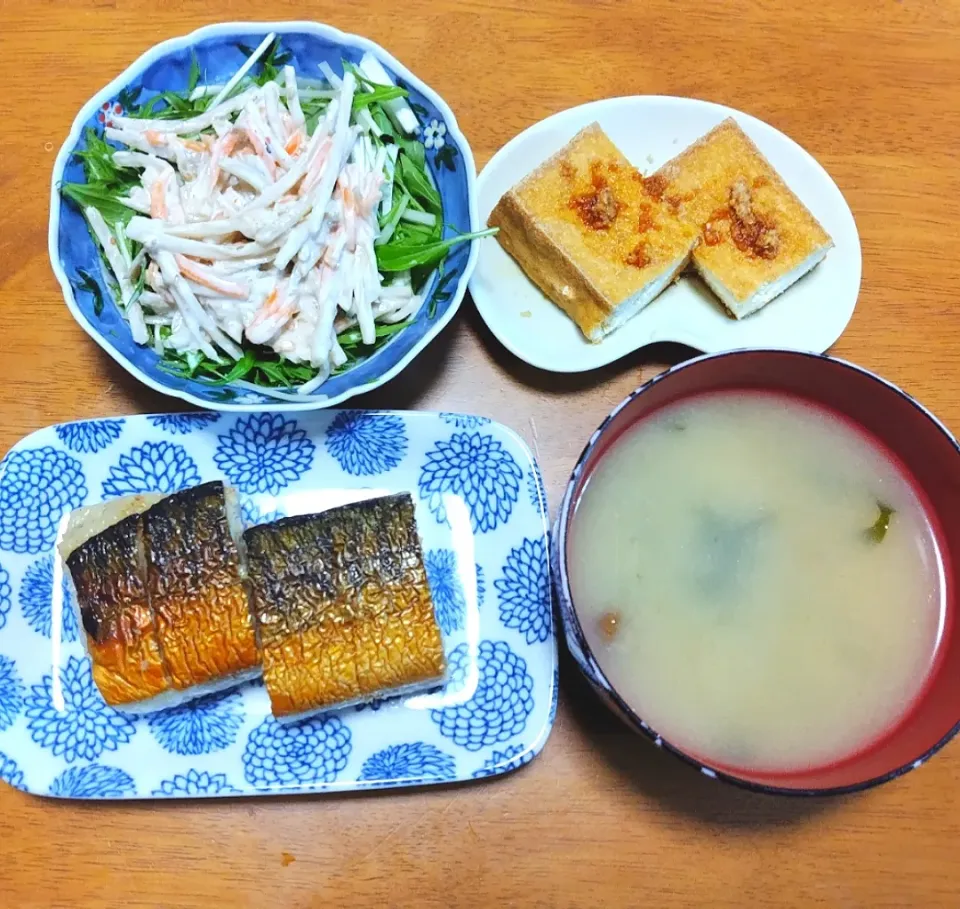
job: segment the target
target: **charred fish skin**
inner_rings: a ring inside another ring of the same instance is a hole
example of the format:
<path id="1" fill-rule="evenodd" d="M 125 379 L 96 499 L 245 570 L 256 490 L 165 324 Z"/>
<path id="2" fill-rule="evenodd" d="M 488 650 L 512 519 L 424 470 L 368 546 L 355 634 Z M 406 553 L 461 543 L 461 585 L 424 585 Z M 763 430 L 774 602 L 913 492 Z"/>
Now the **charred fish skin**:
<path id="1" fill-rule="evenodd" d="M 156 617 L 159 638 L 173 686 L 181 690 L 255 670 L 260 664 L 247 592 L 241 576 L 239 550 L 230 530 L 223 482 L 215 481 L 172 494 L 144 513 L 148 595 Z"/>
<path id="2" fill-rule="evenodd" d="M 319 514 L 288 518 L 249 530 L 244 534 L 254 609 L 262 644 L 265 682 L 274 714 L 282 718 L 369 698 L 378 692 L 415 686 L 441 679 L 445 668 L 441 633 L 436 621 L 416 526 L 412 497 L 405 494 L 358 502 Z"/>
<path id="3" fill-rule="evenodd" d="M 142 515 L 134 514 L 107 528 L 76 547 L 65 561 L 73 581 L 92 664 L 94 682 L 108 704 L 118 706 L 148 699 L 170 689 L 171 681 L 167 674 L 145 583 Z"/>

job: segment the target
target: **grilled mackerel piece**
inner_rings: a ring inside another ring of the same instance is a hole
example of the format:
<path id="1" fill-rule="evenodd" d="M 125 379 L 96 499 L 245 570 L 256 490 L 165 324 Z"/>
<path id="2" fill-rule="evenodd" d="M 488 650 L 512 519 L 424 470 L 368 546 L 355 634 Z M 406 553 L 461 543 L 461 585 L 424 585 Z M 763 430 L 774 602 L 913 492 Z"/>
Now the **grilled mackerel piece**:
<path id="1" fill-rule="evenodd" d="M 212 482 L 165 497 L 153 494 L 132 496 L 77 510 L 71 516 L 60 546 L 74 585 L 95 683 L 107 703 L 119 709 L 145 711 L 168 707 L 259 673 L 259 658 L 249 600 L 241 575 L 240 560 L 232 519 L 233 496 L 220 482 Z"/>
<path id="2" fill-rule="evenodd" d="M 171 684 L 163 662 L 153 614 L 149 604 L 145 581 L 145 558 L 142 534 L 142 516 L 135 512 L 78 545 L 66 558 L 76 593 L 95 684 L 108 704 L 119 706 L 149 699 L 168 690 Z"/>
<path id="3" fill-rule="evenodd" d="M 238 546 L 232 534 L 223 482 L 214 481 L 168 496 L 143 514 L 147 593 L 156 618 L 157 632 L 165 661 L 174 689 L 183 689 L 255 675 L 259 670 L 259 658 L 247 592 L 242 579 Z"/>
<path id="4" fill-rule="evenodd" d="M 417 690 L 443 678 L 444 660 L 441 633 L 436 621 L 415 521 L 412 497 L 404 494 L 368 500 L 313 515 L 291 517 L 244 532 L 254 614 L 261 640 L 264 678 L 274 715 L 286 718 L 366 700 L 378 693 Z"/>

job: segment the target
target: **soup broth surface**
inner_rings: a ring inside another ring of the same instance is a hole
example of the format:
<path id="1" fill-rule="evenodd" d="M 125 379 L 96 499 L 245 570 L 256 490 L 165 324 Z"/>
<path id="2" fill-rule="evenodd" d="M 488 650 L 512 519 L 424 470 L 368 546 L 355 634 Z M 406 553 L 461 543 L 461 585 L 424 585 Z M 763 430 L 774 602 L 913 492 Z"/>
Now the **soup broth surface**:
<path id="1" fill-rule="evenodd" d="M 936 539 L 912 485 L 882 448 L 837 416 L 794 398 L 746 391 L 710 394 L 661 409 L 625 432 L 602 457 L 581 496 L 573 520 L 568 552 L 572 593 L 586 638 L 607 677 L 638 715 L 667 740 L 704 761 L 727 767 L 786 773 L 842 760 L 879 738 L 910 710 L 930 673 L 943 625 L 942 569 Z"/>

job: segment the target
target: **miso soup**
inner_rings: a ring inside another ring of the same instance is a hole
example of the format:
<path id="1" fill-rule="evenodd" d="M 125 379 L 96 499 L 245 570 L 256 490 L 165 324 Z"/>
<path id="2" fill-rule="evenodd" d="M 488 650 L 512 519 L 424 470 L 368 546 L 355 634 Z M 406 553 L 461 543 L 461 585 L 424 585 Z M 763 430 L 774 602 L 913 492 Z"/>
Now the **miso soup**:
<path id="1" fill-rule="evenodd" d="M 661 409 L 625 432 L 602 457 L 583 492 L 574 515 L 568 549 L 572 594 L 586 638 L 605 674 L 634 711 L 669 742 L 705 761 L 727 767 L 779 773 L 836 763 L 868 746 L 897 725 L 918 698 L 932 669 L 944 623 L 944 580 L 936 536 L 909 478 L 881 446 L 836 415 L 790 397 L 744 391 L 706 395 Z"/>

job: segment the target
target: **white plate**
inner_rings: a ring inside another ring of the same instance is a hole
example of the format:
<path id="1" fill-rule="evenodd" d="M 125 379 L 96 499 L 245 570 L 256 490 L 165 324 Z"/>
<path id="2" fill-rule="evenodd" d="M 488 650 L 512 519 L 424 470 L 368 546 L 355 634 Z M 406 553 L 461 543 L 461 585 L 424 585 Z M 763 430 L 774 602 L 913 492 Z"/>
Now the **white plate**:
<path id="1" fill-rule="evenodd" d="M 531 760 L 542 748 L 553 722 L 557 700 L 557 657 L 551 606 L 543 489 L 532 455 L 513 431 L 483 418 L 456 414 L 334 411 L 292 418 L 275 412 L 249 415 L 169 414 L 68 423 L 42 429 L 19 442 L 0 463 L 0 780 L 34 794 L 70 798 L 164 798 L 279 794 L 392 787 L 471 780 L 511 771 Z M 337 711 L 293 725 L 279 725 L 272 718 L 265 689 L 257 682 L 148 716 L 132 716 L 109 709 L 94 686 L 55 549 L 61 523 L 73 508 L 136 492 L 168 492 L 218 478 L 238 488 L 247 524 L 316 511 L 377 493 L 411 492 L 449 669 L 447 684 L 434 691 Z"/>
<path id="2" fill-rule="evenodd" d="M 660 341 L 675 341 L 709 353 L 745 347 L 777 347 L 822 353 L 838 339 L 852 316 L 860 286 L 862 253 L 854 218 L 838 187 L 812 156 L 786 136 L 761 120 L 723 106 L 694 99 L 637 95 L 594 102 L 556 114 L 532 126 L 504 146 L 484 168 L 477 182 L 479 217 L 484 224 L 502 194 L 569 141 L 581 129 L 596 120 L 631 162 L 646 174 L 653 171 L 726 118 L 732 116 L 829 233 L 836 245 L 817 268 L 776 300 L 745 320 L 736 321 L 724 313 L 709 290 L 697 279 L 687 275 L 624 326 L 596 345 L 586 341 L 572 320 L 543 295 L 495 240 L 484 240 L 469 288 L 480 314 L 498 340 L 515 355 L 539 368 L 559 372 L 580 372 L 604 366 L 645 345 Z"/>

